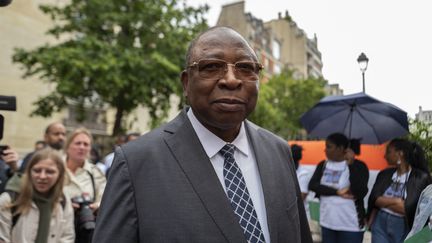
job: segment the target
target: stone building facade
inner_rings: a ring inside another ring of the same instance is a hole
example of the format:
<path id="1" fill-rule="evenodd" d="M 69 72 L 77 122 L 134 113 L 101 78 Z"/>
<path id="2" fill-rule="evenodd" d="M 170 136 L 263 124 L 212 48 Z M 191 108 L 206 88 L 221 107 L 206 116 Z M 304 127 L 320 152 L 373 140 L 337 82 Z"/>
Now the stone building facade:
<path id="1" fill-rule="evenodd" d="M 415 116 L 416 119 L 423 122 L 427 123 L 432 124 L 432 110 L 423 110 L 421 105 L 420 107 L 419 105 L 419 111 Z"/>
<path id="2" fill-rule="evenodd" d="M 285 68 L 292 69 L 298 78 L 304 78 L 313 77 L 315 78 L 322 77 L 322 67 L 321 54 L 318 49 L 316 35 L 313 39 L 309 39 L 303 30 L 299 28 L 286 11 L 284 18 L 280 12 L 278 18 L 264 23 L 262 20 L 255 17 L 250 13 L 245 13 L 245 1 L 234 2 L 223 6 L 216 25 L 228 26 L 235 29 L 248 40 L 257 53 L 266 70 L 268 75 L 278 74 Z"/>
<path id="3" fill-rule="evenodd" d="M 264 66 L 265 70 L 263 82 L 266 82 L 271 76 L 279 73 L 284 69 L 288 68 L 294 72 L 294 77 L 299 79 L 308 78 L 323 78 L 322 70 L 323 64 L 320 51 L 318 49 L 318 41 L 316 35 L 312 38 L 308 38 L 306 34 L 291 17 L 287 10 L 282 17 L 282 13 L 278 13 L 277 18 L 266 22 L 255 17 L 250 13 L 245 13 L 245 2 L 244 0 L 224 5 L 221 11 L 216 25 L 223 26 L 228 26 L 234 29 L 247 39 L 256 52 L 260 61 Z M 325 90 L 328 95 L 343 95 L 343 90 L 339 88 L 339 84 L 327 84 Z"/>
<path id="4" fill-rule="evenodd" d="M 13 0 L 11 4 L 5 7 L 0 7 L 0 95 L 7 96 L 15 96 L 17 101 L 17 111 L 6 111 L 0 110 L 0 114 L 4 117 L 4 133 L 0 144 L 7 144 L 13 147 L 22 155 L 33 150 L 34 144 L 37 140 L 43 139 L 44 131 L 48 124 L 55 121 L 62 121 L 69 132 L 77 127 L 84 126 L 92 132 L 96 143 L 103 144 L 111 143 L 110 135 L 114 124 L 115 111 L 111 109 L 90 109 L 86 110 L 87 120 L 78 123 L 75 119 L 76 114 L 73 105 L 59 112 L 54 114 L 49 118 L 45 118 L 30 116 L 35 107 L 33 103 L 40 97 L 49 94 L 56 87 L 52 84 L 46 83 L 35 76 L 23 79 L 23 72 L 19 64 L 11 62 L 14 48 L 23 48 L 27 50 L 32 50 L 47 43 L 54 44 L 59 41 L 50 36 L 46 35 L 46 31 L 53 26 L 52 20 L 39 9 L 39 4 L 51 4 L 62 5 L 68 0 Z M 129 114 L 128 121 L 130 131 L 143 132 L 147 131 L 148 113 L 144 108 L 138 108 L 133 114 Z M 110 150 L 107 144 L 105 150 Z"/>

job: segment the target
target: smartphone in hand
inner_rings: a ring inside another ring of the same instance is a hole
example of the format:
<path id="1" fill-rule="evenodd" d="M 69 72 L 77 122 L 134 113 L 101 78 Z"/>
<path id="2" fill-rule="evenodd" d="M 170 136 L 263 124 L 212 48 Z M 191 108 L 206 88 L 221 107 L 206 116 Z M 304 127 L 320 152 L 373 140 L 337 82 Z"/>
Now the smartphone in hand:
<path id="1" fill-rule="evenodd" d="M 0 145 L 0 155 L 5 155 L 3 152 L 3 151 L 8 149 L 10 147 L 7 145 Z"/>

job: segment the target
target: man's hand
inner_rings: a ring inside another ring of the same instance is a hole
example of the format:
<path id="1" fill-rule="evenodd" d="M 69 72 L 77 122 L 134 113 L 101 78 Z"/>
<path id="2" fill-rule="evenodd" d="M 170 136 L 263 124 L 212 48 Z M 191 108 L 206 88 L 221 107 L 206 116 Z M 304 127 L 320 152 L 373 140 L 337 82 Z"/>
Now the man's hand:
<path id="1" fill-rule="evenodd" d="M 18 153 L 14 150 L 12 148 L 8 147 L 5 151 L 4 149 L 2 156 L 1 154 L 1 159 L 5 161 L 5 162 L 10 168 L 12 172 L 16 172 L 18 168 L 18 162 L 19 158 Z"/>
<path id="2" fill-rule="evenodd" d="M 96 213 L 100 206 L 100 203 L 98 202 L 96 202 L 89 205 L 89 206 L 92 210 L 95 214 Z"/>

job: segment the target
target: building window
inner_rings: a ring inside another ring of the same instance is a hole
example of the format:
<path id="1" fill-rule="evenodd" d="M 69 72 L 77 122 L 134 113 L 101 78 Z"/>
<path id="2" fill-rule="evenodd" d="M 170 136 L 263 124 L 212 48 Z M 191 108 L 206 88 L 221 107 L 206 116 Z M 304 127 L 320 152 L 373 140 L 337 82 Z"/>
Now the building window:
<path id="1" fill-rule="evenodd" d="M 272 45 L 273 55 L 278 61 L 280 58 L 280 44 L 277 40 L 273 39 Z"/>

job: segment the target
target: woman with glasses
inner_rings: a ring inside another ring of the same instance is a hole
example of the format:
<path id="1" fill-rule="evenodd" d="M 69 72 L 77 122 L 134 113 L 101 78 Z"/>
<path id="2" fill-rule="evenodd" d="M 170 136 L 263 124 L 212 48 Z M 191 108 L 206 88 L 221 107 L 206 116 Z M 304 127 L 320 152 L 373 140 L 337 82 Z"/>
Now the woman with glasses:
<path id="1" fill-rule="evenodd" d="M 378 175 L 368 200 L 368 222 L 371 230 L 373 243 L 392 243 L 403 242 L 413 223 L 417 203 L 422 190 L 431 183 L 431 179 L 426 161 L 424 156 L 424 152 L 420 145 L 411 142 L 405 139 L 394 139 L 387 145 L 385 157 L 389 165 L 389 168 L 382 170 Z"/>

